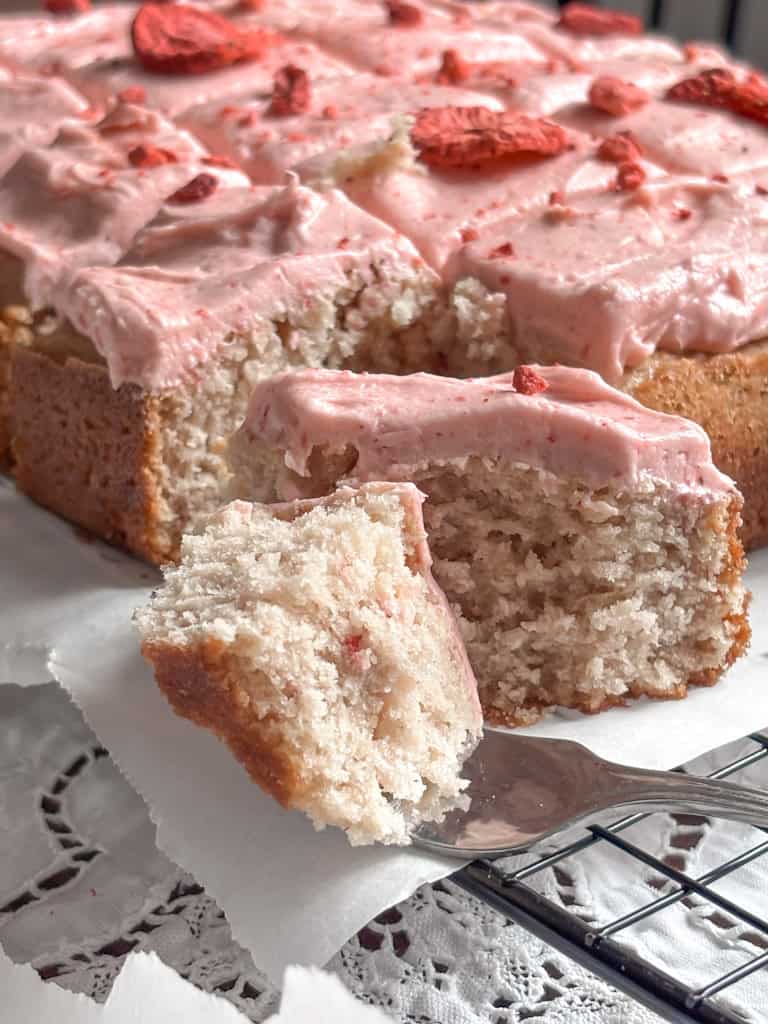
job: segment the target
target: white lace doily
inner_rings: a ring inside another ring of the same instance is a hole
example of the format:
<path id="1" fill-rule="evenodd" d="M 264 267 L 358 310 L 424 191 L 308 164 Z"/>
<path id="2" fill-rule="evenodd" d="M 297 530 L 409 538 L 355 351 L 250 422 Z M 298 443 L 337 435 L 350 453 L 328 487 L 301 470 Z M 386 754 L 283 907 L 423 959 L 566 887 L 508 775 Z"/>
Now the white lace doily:
<path id="1" fill-rule="evenodd" d="M 155 848 L 153 827 L 143 803 L 121 776 L 62 690 L 54 683 L 41 688 L 0 685 L 0 942 L 12 960 L 32 963 L 43 978 L 103 1001 L 129 950 L 153 950 L 191 982 L 227 997 L 253 1021 L 261 1021 L 274 1010 L 279 996 L 243 948 L 234 943 L 223 914 L 195 881 Z M 651 1024 L 659 1019 L 448 881 L 423 888 L 365 928 L 328 964 L 362 1000 L 385 1007 L 396 1019 L 421 1024 L 511 1024 L 532 1020 L 539 1024 Z M 539 884 L 547 894 L 597 924 L 658 896 L 662 881 L 627 865 L 616 851 L 600 848 L 543 873 Z M 635 947 L 669 967 L 669 926 L 675 929 L 676 968 L 689 970 L 693 981 L 702 966 L 702 947 L 713 941 L 725 962 L 761 951 L 759 935 L 688 899 L 672 908 L 673 918 L 629 936 Z M 632 838 L 697 875 L 748 844 L 750 830 L 658 816 L 633 828 Z M 759 863 L 725 885 L 750 888 L 753 907 L 760 899 Z M 754 991 L 749 987 L 738 1007 L 745 1020 L 760 1020 L 748 1010 Z"/>

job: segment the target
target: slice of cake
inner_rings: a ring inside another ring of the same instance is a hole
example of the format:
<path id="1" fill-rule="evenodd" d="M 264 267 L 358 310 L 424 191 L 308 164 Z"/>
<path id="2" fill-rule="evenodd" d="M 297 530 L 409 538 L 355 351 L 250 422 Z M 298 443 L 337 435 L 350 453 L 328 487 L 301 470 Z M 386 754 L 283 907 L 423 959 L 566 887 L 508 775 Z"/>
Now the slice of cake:
<path id="1" fill-rule="evenodd" d="M 189 134 L 150 110 L 128 103 L 117 103 L 106 117 L 95 123 L 78 116 L 63 117 L 64 113 L 81 115 L 85 106 L 62 81 L 18 77 L 0 85 L 0 106 L 16 109 L 15 119 L 9 116 L 8 167 L 0 182 L 0 463 L 7 456 L 10 437 L 10 347 L 14 342 L 24 345 L 37 333 L 53 330 L 57 322 L 50 309 L 56 288 L 80 266 L 115 263 L 129 248 L 137 232 L 153 218 L 166 199 L 199 175 L 212 171 L 207 151 Z M 233 184 L 246 186 L 249 180 L 236 169 L 215 168 L 220 188 Z M 0 161 L 3 138 L 0 134 Z"/>
<path id="2" fill-rule="evenodd" d="M 475 684 L 451 610 L 430 574 L 430 557 L 420 509 L 422 497 L 412 484 L 371 483 L 356 491 L 344 487 L 327 499 L 268 506 L 235 502 L 208 519 L 198 534 L 184 537 L 180 565 L 166 570 L 164 584 L 136 617 L 143 639 L 143 652 L 154 668 L 158 683 L 177 713 L 214 731 L 225 740 L 256 782 L 285 806 L 305 811 L 319 830 L 329 824 L 345 829 L 352 843 L 408 843 L 410 829 L 421 820 L 437 820 L 462 801 L 461 766 L 480 736 L 481 718 Z"/>
<path id="3" fill-rule="evenodd" d="M 212 171 L 208 152 L 195 138 L 157 113 L 135 104 L 118 102 L 105 117 L 94 123 L 81 119 L 64 120 L 50 145 L 28 145 L 0 182 L 0 249 L 23 268 L 23 290 L 14 300 L 38 310 L 52 304 L 56 287 L 78 267 L 116 263 L 131 245 L 138 231 L 151 221 L 167 199 L 200 174 Z M 215 167 L 220 189 L 227 185 L 247 186 L 248 179 L 236 169 Z"/>
<path id="4" fill-rule="evenodd" d="M 743 540 L 752 547 L 768 539 L 768 451 L 762 440 L 768 425 L 765 344 L 761 340 L 768 329 L 768 265 L 764 227 L 768 213 L 768 182 L 754 184 L 749 174 L 743 182 L 666 178 L 628 192 L 563 197 L 558 205 L 523 216 L 500 220 L 457 254 L 446 276 L 455 282 L 453 297 L 458 342 L 446 350 L 446 366 L 457 375 L 480 375 L 508 370 L 521 361 L 558 362 L 591 368 L 655 409 L 685 416 L 702 425 L 711 439 L 715 463 L 736 481 L 745 498 Z"/>
<path id="5" fill-rule="evenodd" d="M 212 167 L 172 198 L 116 267 L 89 267 L 67 277 L 52 299 L 62 318 L 53 332 L 33 328 L 28 343 L 13 350 L 13 443 L 18 487 L 40 503 L 105 538 L 157 563 L 176 557 L 181 534 L 198 514 L 215 511 L 228 475 L 220 445 L 242 421 L 251 389 L 259 379 L 295 366 L 379 367 L 396 370 L 422 365 L 427 353 L 426 328 L 438 303 L 438 282 L 410 243 L 333 191 L 320 195 L 293 182 L 284 188 L 217 189 L 218 171 Z"/>
<path id="6" fill-rule="evenodd" d="M 742 548 L 737 536 L 742 501 L 732 482 L 714 468 L 705 432 L 691 422 L 650 411 L 584 369 L 518 367 L 513 373 L 468 382 L 422 374 L 401 377 L 308 371 L 276 377 L 255 389 L 245 423 L 230 445 L 238 496 L 267 501 L 326 494 L 340 481 L 411 480 L 427 495 L 424 514 L 438 582 L 461 615 L 462 630 L 488 720 L 525 725 L 556 705 L 594 712 L 634 697 L 679 698 L 693 685 L 712 685 L 748 643 Z"/>

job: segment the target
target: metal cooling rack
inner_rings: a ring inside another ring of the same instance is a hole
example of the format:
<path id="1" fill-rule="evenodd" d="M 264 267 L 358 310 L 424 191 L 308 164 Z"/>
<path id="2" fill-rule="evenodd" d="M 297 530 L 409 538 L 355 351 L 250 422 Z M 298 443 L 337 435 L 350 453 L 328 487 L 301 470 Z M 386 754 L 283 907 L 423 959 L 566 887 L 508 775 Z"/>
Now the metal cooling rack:
<path id="1" fill-rule="evenodd" d="M 709 1024 L 743 1024 L 743 1019 L 714 1004 L 713 1000 L 740 981 L 768 965 L 768 952 L 759 955 L 726 974 L 714 975 L 707 985 L 695 990 L 621 945 L 622 932 L 694 894 L 737 921 L 748 925 L 768 943 L 768 922 L 710 887 L 751 862 L 768 855 L 768 840 L 749 848 L 697 879 L 688 875 L 627 840 L 621 833 L 650 815 L 634 814 L 607 825 L 593 824 L 580 839 L 532 860 L 529 854 L 523 866 L 513 866 L 511 858 L 501 862 L 477 861 L 453 877 L 459 885 L 670 1022 L 705 1022 Z M 531 883 L 542 872 L 576 856 L 598 843 L 608 843 L 626 855 L 628 873 L 644 864 L 672 883 L 671 889 L 628 914 L 597 927 L 539 893 Z M 749 735 L 754 748 L 708 775 L 712 778 L 723 779 L 763 761 L 768 765 L 768 732 Z M 768 883 L 768 859 L 765 874 Z"/>

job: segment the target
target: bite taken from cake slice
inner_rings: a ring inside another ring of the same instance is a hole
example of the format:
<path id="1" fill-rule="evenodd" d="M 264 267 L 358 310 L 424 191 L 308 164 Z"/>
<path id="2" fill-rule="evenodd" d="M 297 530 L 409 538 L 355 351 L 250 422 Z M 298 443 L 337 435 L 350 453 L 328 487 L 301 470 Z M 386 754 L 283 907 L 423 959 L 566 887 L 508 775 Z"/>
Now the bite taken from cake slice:
<path id="1" fill-rule="evenodd" d="M 482 723 L 476 686 L 452 612 L 432 577 L 421 509 L 422 496 L 412 484 L 369 483 L 357 490 L 342 488 L 329 498 L 267 506 L 236 501 L 211 517 L 197 533 L 184 538 L 180 566 L 166 570 L 164 584 L 135 616 L 159 685 L 177 713 L 218 733 L 261 787 L 286 807 L 307 812 L 317 828 L 334 825 L 345 829 L 352 843 L 408 843 L 409 830 L 422 820 L 440 820 L 446 811 L 466 801 L 460 767 L 479 739 Z"/>
<path id="2" fill-rule="evenodd" d="M 481 380 L 458 380 L 421 374 L 399 377 L 319 371 L 280 375 L 256 387 L 245 424 L 229 445 L 239 496 L 268 501 L 325 494 L 342 481 L 357 485 L 367 480 L 411 480 L 428 496 L 424 511 L 437 581 L 461 616 L 461 626 L 487 720 L 508 724 L 530 724 L 555 705 L 595 712 L 635 697 L 681 698 L 691 685 L 712 685 L 748 643 L 743 551 L 737 536 L 742 500 L 734 485 L 713 466 L 705 432 L 686 420 L 648 410 L 589 371 L 559 367 L 519 367 L 513 372 Z"/>

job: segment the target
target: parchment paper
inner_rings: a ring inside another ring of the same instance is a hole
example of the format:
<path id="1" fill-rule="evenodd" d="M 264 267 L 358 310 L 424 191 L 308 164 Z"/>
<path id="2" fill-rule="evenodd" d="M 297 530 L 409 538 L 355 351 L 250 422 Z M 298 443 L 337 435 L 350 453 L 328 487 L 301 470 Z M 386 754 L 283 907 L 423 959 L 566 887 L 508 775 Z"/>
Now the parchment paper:
<path id="1" fill-rule="evenodd" d="M 36 684 L 55 678 L 67 689 L 123 772 L 146 801 L 157 827 L 159 848 L 196 877 L 227 914 L 235 938 L 252 952 L 256 964 L 278 981 L 289 963 L 323 965 L 358 928 L 422 884 L 453 872 L 458 863 L 406 849 L 351 848 L 339 830 L 317 833 L 302 815 L 286 812 L 256 787 L 220 741 L 171 713 L 140 653 L 130 616 L 160 578 L 153 570 L 95 541 L 86 542 L 69 526 L 17 495 L 7 480 L 0 483 L 0 680 Z M 754 636 L 751 652 L 715 688 L 696 690 L 685 701 L 661 702 L 642 701 L 589 718 L 567 712 L 551 716 L 529 732 L 580 741 L 607 758 L 650 768 L 671 767 L 768 724 L 768 553 L 753 555 L 748 579 L 754 594 L 752 613 Z"/>
<path id="2" fill-rule="evenodd" d="M 224 999 L 202 991 L 183 979 L 153 953 L 133 953 L 128 956 L 105 1004 L 101 1006 L 85 996 L 66 991 L 53 982 L 43 983 L 31 966 L 13 964 L 0 950 L 0 991 L 2 998 L 2 1020 L 10 1024 L 248 1024 L 248 1019 Z M 264 1024 L 376 1024 L 391 1024 L 391 1020 L 379 1010 L 363 1005 L 348 992 L 338 978 L 315 969 L 292 967 L 286 971 L 280 1011 Z"/>

